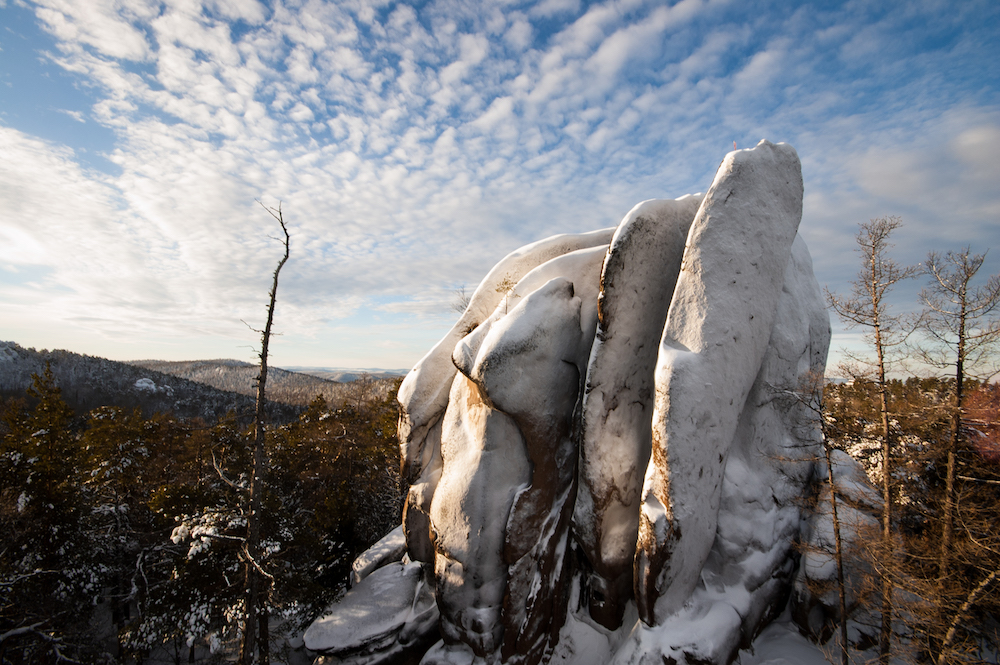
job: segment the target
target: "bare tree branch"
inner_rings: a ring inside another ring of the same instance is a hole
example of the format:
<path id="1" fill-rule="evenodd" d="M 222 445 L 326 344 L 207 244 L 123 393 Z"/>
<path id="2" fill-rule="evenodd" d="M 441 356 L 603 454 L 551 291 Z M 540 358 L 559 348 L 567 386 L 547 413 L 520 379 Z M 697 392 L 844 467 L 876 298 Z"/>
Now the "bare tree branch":
<path id="1" fill-rule="evenodd" d="M 827 290 L 826 295 L 830 306 L 849 327 L 860 327 L 868 329 L 865 339 L 875 353 L 874 361 L 852 356 L 861 368 L 867 365 L 876 376 L 875 380 L 879 391 L 882 431 L 883 546 L 891 552 L 892 542 L 893 497 L 891 483 L 893 466 L 891 456 L 892 446 L 888 402 L 887 369 L 899 360 L 899 354 L 914 326 L 903 317 L 890 314 L 888 296 L 895 285 L 918 274 L 918 266 L 901 267 L 886 254 L 892 246 L 888 238 L 902 223 L 899 217 L 882 217 L 860 224 L 856 240 L 862 263 L 849 297 L 840 296 Z M 892 621 L 894 585 L 889 575 L 883 575 L 883 596 L 880 638 L 880 665 L 888 665 L 891 647 Z"/>

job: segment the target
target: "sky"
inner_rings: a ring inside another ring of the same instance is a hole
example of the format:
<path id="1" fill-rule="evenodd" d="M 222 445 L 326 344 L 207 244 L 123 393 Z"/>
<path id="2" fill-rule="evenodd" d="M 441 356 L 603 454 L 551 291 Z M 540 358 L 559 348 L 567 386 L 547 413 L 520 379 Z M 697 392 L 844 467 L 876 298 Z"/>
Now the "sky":
<path id="1" fill-rule="evenodd" d="M 888 214 L 902 218 L 891 255 L 901 264 L 919 263 L 930 250 L 990 250 L 982 274 L 1000 273 L 1000 4 L 994 0 L 809 2 L 752 0 L 610 1 L 558 0 L 302 1 L 210 0 L 0 0 L 0 340 L 119 359 L 255 358 L 273 269 L 282 253 L 277 223 L 260 204 L 281 207 L 291 233 L 291 257 L 280 276 L 271 363 L 280 366 L 408 368 L 452 326 L 457 289 L 472 291 L 494 262 L 519 246 L 552 235 L 614 226 L 639 201 L 706 191 L 726 152 L 767 140 L 793 144 L 802 160 L 805 194 L 801 233 L 810 247 L 819 284 L 845 294 L 859 267 L 854 241 L 859 223 Z M 894 291 L 894 307 L 912 310 L 923 282 L 916 280 Z M 841 348 L 857 347 L 858 337 L 834 319 L 833 364 Z"/>

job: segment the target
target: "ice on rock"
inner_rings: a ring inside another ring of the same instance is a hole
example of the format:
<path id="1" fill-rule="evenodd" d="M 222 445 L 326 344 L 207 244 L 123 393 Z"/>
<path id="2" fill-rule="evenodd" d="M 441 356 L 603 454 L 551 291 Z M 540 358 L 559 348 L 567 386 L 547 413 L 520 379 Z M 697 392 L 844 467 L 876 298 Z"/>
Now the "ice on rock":
<path id="1" fill-rule="evenodd" d="M 812 582 L 829 579 L 831 560 L 823 551 L 798 555 L 792 544 L 804 541 L 826 548 L 831 532 L 820 432 L 810 397 L 820 384 L 830 338 L 829 321 L 805 244 L 797 234 L 802 202 L 801 166 L 793 148 L 763 141 L 753 149 L 727 154 L 707 194 L 640 203 L 613 229 L 540 241 L 507 255 L 483 280 L 457 324 L 406 377 L 399 392 L 402 469 L 410 487 L 401 528 L 408 556 L 404 557 L 397 533 L 359 558 L 356 587 L 309 630 L 307 643 L 333 654 L 333 638 L 357 645 L 336 657 L 357 665 L 385 655 L 422 665 L 576 663 L 730 663 L 787 605 L 802 628 L 822 637 L 833 616 L 828 597 L 814 595 Z M 879 499 L 849 461 L 837 456 L 833 475 L 852 505 L 843 514 L 862 524 Z M 820 496 L 818 507 L 806 513 L 805 496 Z"/>

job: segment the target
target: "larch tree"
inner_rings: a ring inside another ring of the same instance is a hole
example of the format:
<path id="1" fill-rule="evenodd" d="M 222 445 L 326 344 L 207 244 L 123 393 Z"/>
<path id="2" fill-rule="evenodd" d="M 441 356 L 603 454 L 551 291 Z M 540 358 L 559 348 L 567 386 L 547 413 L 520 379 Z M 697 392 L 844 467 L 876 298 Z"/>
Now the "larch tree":
<path id="1" fill-rule="evenodd" d="M 899 217 L 889 216 L 874 219 L 861 224 L 856 238 L 861 264 L 857 277 L 851 283 L 851 294 L 845 297 L 826 290 L 829 305 L 849 328 L 861 328 L 865 330 L 864 340 L 874 354 L 874 358 L 848 354 L 851 362 L 843 367 L 854 378 L 873 377 L 878 389 L 881 421 L 882 456 L 882 495 L 883 501 L 882 526 L 883 546 L 886 552 L 892 552 L 893 495 L 891 482 L 892 472 L 892 452 L 887 373 L 900 358 L 902 348 L 910 329 L 904 316 L 892 313 L 888 297 L 894 286 L 918 274 L 918 267 L 902 267 L 887 255 L 892 246 L 888 238 L 902 223 Z M 882 603 L 879 648 L 881 665 L 888 665 L 891 643 L 894 585 L 890 576 L 885 573 L 882 580 Z"/>
<path id="2" fill-rule="evenodd" d="M 986 254 L 971 254 L 967 247 L 961 251 L 929 254 L 924 268 L 931 284 L 920 293 L 920 301 L 923 306 L 921 329 L 925 334 L 925 342 L 920 348 L 920 358 L 929 365 L 953 373 L 955 383 L 951 409 L 951 430 L 948 442 L 942 515 L 941 540 L 938 558 L 938 585 L 943 593 L 952 574 L 952 561 L 955 544 L 955 521 L 957 506 L 956 477 L 956 457 L 964 442 L 965 433 L 962 421 L 967 401 L 966 386 L 967 379 L 988 380 L 1000 370 L 1000 274 L 990 276 L 982 285 L 974 286 L 973 281 L 984 263 Z M 955 632 L 955 625 L 971 601 L 996 579 L 999 570 L 991 570 L 965 595 L 966 599 L 952 619 L 942 616 L 940 620 L 949 626 L 942 639 L 936 662 L 944 663 Z M 946 611 L 944 603 L 936 603 L 942 612 Z"/>
<path id="3" fill-rule="evenodd" d="M 928 343 L 921 347 L 921 358 L 934 367 L 951 369 L 956 382 L 952 408 L 952 426 L 947 459 L 946 486 L 939 572 L 942 578 L 947 576 L 953 525 L 955 466 L 955 455 L 963 436 L 961 423 L 965 397 L 965 382 L 967 378 L 988 379 L 998 372 L 997 344 L 1000 340 L 1000 319 L 992 316 L 1000 307 L 1000 274 L 991 276 L 984 285 L 973 287 L 972 281 L 983 264 L 986 254 L 972 255 L 967 247 L 960 252 L 930 253 L 925 265 L 926 274 L 930 276 L 930 285 L 920 293 L 920 301 L 924 308 L 921 324 Z"/>

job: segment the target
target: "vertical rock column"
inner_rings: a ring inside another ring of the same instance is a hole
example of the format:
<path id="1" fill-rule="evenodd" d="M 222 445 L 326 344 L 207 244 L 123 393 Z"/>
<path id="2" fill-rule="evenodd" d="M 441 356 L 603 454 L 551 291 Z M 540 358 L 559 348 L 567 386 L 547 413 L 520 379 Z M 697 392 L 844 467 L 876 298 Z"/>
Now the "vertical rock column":
<path id="1" fill-rule="evenodd" d="M 652 425 L 652 451 L 643 486 L 635 564 L 635 589 L 640 618 L 652 626 L 682 607 L 696 586 L 715 537 L 725 464 L 743 406 L 767 349 L 786 266 L 801 217 L 802 195 L 801 167 L 794 148 L 762 141 L 753 149 L 728 153 L 691 227 L 681 269 L 661 341 L 655 374 L 656 394 Z"/>
<path id="2" fill-rule="evenodd" d="M 651 200 L 638 204 L 625 217 L 616 231 L 603 266 L 598 304 L 598 326 L 589 364 L 583 410 L 579 465 L 579 486 L 573 521 L 573 532 L 594 571 L 589 580 L 589 609 L 591 617 L 609 629 L 619 628 L 626 603 L 633 595 L 633 567 L 639 519 L 639 499 L 650 450 L 655 360 L 667 313 L 682 260 L 686 237 L 703 196 L 695 195 L 673 200 Z"/>

